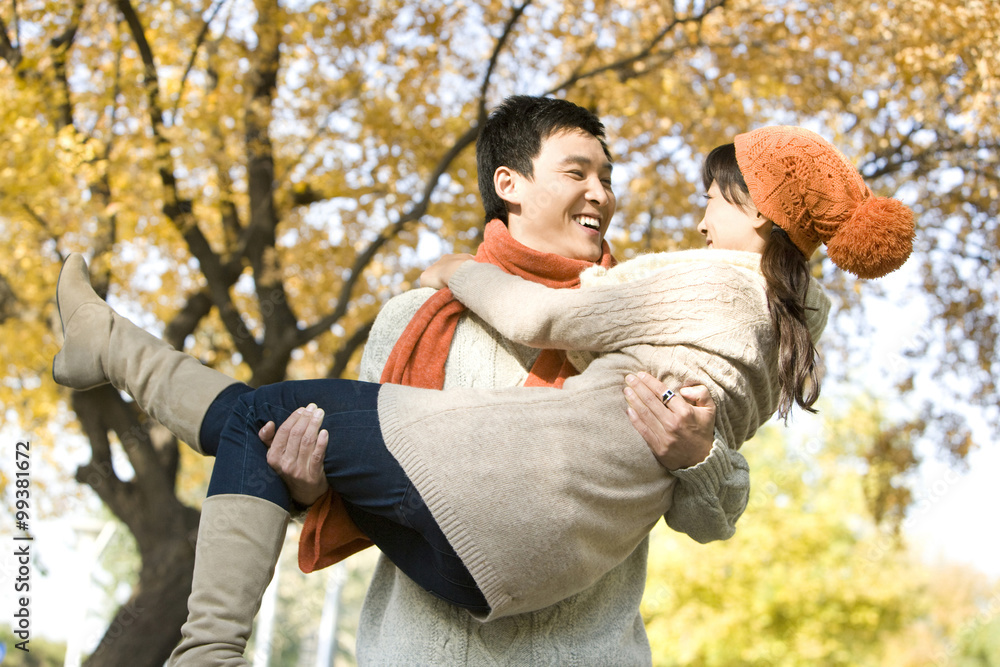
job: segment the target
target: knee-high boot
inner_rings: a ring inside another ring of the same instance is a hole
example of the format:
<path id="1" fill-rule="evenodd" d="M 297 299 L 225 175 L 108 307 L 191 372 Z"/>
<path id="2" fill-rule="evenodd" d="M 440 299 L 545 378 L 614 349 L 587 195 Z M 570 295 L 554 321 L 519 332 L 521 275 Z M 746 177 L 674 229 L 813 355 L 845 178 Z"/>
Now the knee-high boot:
<path id="1" fill-rule="evenodd" d="M 218 394 L 236 380 L 203 365 L 195 358 L 180 351 L 133 324 L 110 308 L 92 289 L 86 264 L 81 255 L 74 253 L 65 262 L 59 277 L 56 298 L 64 335 L 63 347 L 53 361 L 53 377 L 57 383 L 79 390 L 86 390 L 109 382 L 118 389 L 130 394 L 141 409 L 166 427 L 197 451 L 203 452 L 198 436 L 202 421 L 209 407 Z"/>
<path id="2" fill-rule="evenodd" d="M 189 616 L 182 629 L 182 638 L 168 661 L 168 667 L 234 667 L 247 665 L 244 653 L 262 597 L 273 575 L 288 523 L 289 513 L 269 501 L 246 495 L 224 494 L 209 497 L 204 501 L 198 535 L 192 589 L 188 603 Z"/>

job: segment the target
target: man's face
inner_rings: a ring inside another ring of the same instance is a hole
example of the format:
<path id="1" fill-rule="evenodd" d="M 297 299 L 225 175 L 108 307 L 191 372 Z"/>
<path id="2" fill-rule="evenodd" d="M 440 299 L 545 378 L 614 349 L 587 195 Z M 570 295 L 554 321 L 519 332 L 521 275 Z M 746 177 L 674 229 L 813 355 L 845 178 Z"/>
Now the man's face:
<path id="1" fill-rule="evenodd" d="M 575 260 L 598 261 L 602 253 L 602 242 L 615 210 L 616 200 L 610 184 L 612 166 L 597 138 L 583 131 L 576 130 L 557 133 L 543 140 L 539 154 L 533 161 L 533 178 L 529 179 L 513 171 L 513 177 L 517 185 L 512 196 L 506 197 L 510 211 L 508 229 L 514 239 L 537 251 L 556 254 Z"/>

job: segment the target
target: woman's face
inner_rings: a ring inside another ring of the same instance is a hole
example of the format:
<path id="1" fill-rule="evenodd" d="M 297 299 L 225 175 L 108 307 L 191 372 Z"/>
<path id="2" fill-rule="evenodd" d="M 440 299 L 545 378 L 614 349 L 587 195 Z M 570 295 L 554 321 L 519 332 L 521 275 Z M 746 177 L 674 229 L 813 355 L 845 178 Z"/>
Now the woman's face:
<path id="1" fill-rule="evenodd" d="M 717 183 L 713 181 L 707 193 L 707 203 L 704 216 L 696 229 L 705 236 L 708 248 L 757 252 L 761 253 L 769 236 L 772 223 L 759 213 L 751 202 L 741 206 L 728 202 L 722 195 Z"/>

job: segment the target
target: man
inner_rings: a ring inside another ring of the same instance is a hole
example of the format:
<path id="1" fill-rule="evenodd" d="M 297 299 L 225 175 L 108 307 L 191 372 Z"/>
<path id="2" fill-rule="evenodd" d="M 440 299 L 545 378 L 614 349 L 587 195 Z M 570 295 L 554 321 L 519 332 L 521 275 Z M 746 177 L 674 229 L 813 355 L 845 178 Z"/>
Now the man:
<path id="1" fill-rule="evenodd" d="M 639 607 L 644 588 L 648 539 L 623 562 L 588 589 L 546 609 L 481 624 L 467 612 L 429 595 L 381 555 L 362 610 L 357 640 L 358 662 L 363 665 L 604 664 L 644 665 L 652 661 Z M 487 221 L 500 220 L 506 228 L 488 227 L 488 245 L 497 233 L 511 237 L 503 248 L 512 248 L 538 274 L 529 279 L 552 281 L 551 266 L 580 266 L 609 260 L 604 237 L 616 207 L 610 180 L 612 166 L 600 121 L 586 110 L 563 100 L 520 96 L 508 99 L 490 115 L 477 144 L 479 182 Z M 659 397 L 666 388 L 647 376 L 627 379 L 626 395 L 633 423 L 662 462 L 665 451 L 691 465 L 675 473 L 679 480 L 668 522 L 698 538 L 699 527 L 690 525 L 690 517 L 703 515 L 690 509 L 705 499 L 703 487 L 712 487 L 709 496 L 724 497 L 727 486 L 744 489 L 747 471 L 743 458 L 712 439 L 715 407 L 704 388 L 685 388 L 681 394 L 686 400 L 664 406 Z M 443 360 L 441 387 L 503 387 L 530 384 L 556 385 L 573 370 L 564 353 L 542 352 L 507 341 L 467 310 L 450 329 Z M 412 322 L 428 321 L 426 305 L 436 292 L 419 288 L 389 300 L 377 319 L 362 358 L 361 380 L 409 382 L 428 365 Z M 311 413 L 298 412 L 276 431 L 269 460 L 288 482 L 296 497 L 313 498 L 325 482 L 317 465 L 326 444 Z M 744 494 L 710 510 L 721 517 L 722 537 L 728 537 L 747 500 Z M 387 363 L 398 372 L 395 380 L 382 372 Z M 261 433 L 266 441 L 274 429 Z M 409 341 L 409 351 L 399 351 Z"/>

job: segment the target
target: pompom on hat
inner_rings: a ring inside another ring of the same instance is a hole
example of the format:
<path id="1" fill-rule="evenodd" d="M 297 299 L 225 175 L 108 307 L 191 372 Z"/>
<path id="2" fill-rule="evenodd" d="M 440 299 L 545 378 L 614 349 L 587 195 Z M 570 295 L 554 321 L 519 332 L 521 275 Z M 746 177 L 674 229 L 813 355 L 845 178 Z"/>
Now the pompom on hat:
<path id="1" fill-rule="evenodd" d="M 808 259 L 823 242 L 827 247 L 827 255 L 837 266 L 862 278 L 878 278 L 899 268 L 911 254 L 914 231 L 913 212 L 896 199 L 875 197 L 856 169 L 841 152 L 819 135 L 803 128 L 791 126 L 769 126 L 738 135 L 734 139 L 737 163 L 748 187 L 751 199 L 760 212 L 784 230 Z"/>

